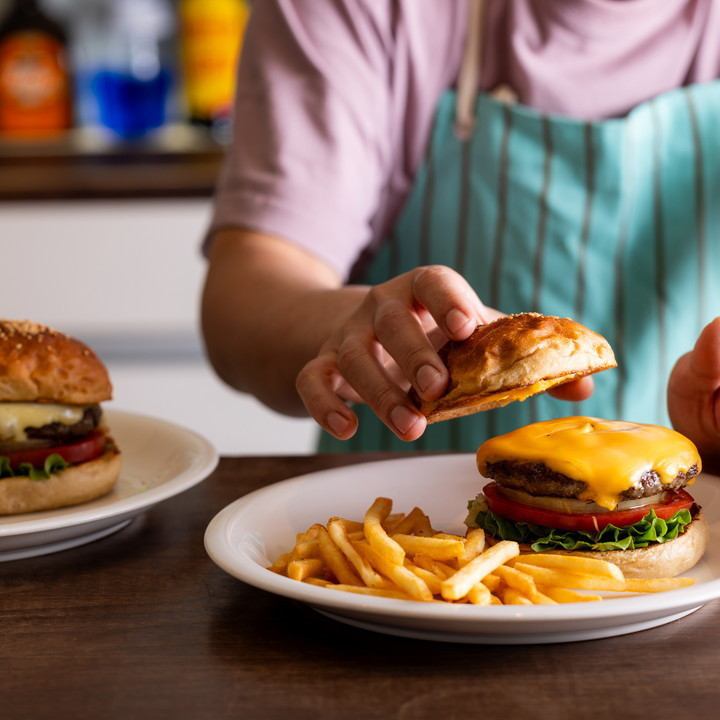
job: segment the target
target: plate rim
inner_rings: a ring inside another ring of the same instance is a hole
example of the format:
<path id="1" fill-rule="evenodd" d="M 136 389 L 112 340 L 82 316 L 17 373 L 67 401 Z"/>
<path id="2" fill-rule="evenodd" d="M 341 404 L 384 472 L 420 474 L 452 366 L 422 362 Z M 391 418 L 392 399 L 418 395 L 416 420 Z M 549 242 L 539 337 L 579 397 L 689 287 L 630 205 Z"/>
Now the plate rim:
<path id="1" fill-rule="evenodd" d="M 135 419 L 150 421 L 191 437 L 197 442 L 202 451 L 199 455 L 203 460 L 197 469 L 187 468 L 177 475 L 149 489 L 96 508 L 90 508 L 85 504 L 58 509 L 66 512 L 62 515 L 53 515 L 42 518 L 32 518 L 33 513 L 28 513 L 27 518 L 7 526 L 2 525 L 2 519 L 9 517 L 22 517 L 22 515 L 12 515 L 0 516 L 0 538 L 18 536 L 43 532 L 90 523 L 111 518 L 120 515 L 138 512 L 187 490 L 203 481 L 214 471 L 219 462 L 219 454 L 213 444 L 198 432 L 169 420 L 142 413 L 113 408 L 104 411 L 110 425 L 114 417 L 121 417 L 131 421 Z"/>
<path id="2" fill-rule="evenodd" d="M 452 458 L 473 457 L 472 453 L 444 453 L 439 455 L 406 457 L 375 460 L 351 465 L 329 468 L 292 477 L 255 490 L 233 501 L 218 512 L 209 522 L 204 535 L 205 550 L 212 561 L 229 575 L 256 588 L 312 605 L 340 610 L 358 611 L 388 617 L 411 617 L 418 620 L 474 621 L 509 620 L 522 624 L 540 622 L 560 623 L 575 620 L 597 620 L 610 619 L 620 616 L 638 616 L 699 606 L 720 597 L 720 577 L 677 590 L 626 597 L 614 597 L 600 603 L 580 603 L 549 605 L 487 607 L 464 604 L 435 604 L 330 591 L 281 576 L 240 555 L 229 561 L 223 550 L 229 551 L 229 546 L 223 542 L 235 516 L 242 508 L 280 488 L 300 484 L 310 479 L 344 470 L 357 472 L 369 465 L 421 462 L 436 458 Z"/>

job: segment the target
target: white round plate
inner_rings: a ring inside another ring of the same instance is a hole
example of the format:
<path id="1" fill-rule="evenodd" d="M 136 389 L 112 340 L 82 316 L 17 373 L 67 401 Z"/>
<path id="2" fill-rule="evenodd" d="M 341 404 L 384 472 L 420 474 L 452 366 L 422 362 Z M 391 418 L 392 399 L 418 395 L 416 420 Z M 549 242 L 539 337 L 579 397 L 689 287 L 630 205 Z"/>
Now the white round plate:
<path id="1" fill-rule="evenodd" d="M 407 511 L 419 504 L 430 516 L 434 526 L 451 532 L 463 532 L 467 500 L 478 494 L 484 482 L 475 469 L 474 455 L 450 455 L 392 460 L 328 470 L 277 483 L 243 497 L 222 510 L 210 523 L 205 534 L 205 548 L 215 563 L 232 576 L 258 588 L 307 603 L 324 614 L 351 625 L 395 635 L 454 642 L 516 644 L 579 641 L 629 633 L 668 623 L 689 613 L 720 594 L 720 479 L 705 475 L 691 489 L 703 509 L 711 530 L 711 542 L 703 561 L 689 573 L 698 581 L 693 587 L 662 593 L 605 599 L 601 602 L 536 606 L 481 606 L 427 603 L 372 597 L 333 591 L 288 579 L 266 569 L 272 560 L 293 546 L 296 533 L 335 514 L 358 520 L 377 495 L 393 498 L 396 511 Z"/>
<path id="2" fill-rule="evenodd" d="M 122 467 L 120 479 L 111 493 L 94 501 L 76 506 L 49 511 L 0 517 L 0 561 L 8 561 L 56 552 L 97 540 L 127 526 L 132 518 L 155 504 L 187 490 L 207 477 L 217 465 L 218 457 L 212 445 L 197 433 L 163 420 L 118 410 L 107 410 L 105 416 L 111 433 L 122 453 Z"/>

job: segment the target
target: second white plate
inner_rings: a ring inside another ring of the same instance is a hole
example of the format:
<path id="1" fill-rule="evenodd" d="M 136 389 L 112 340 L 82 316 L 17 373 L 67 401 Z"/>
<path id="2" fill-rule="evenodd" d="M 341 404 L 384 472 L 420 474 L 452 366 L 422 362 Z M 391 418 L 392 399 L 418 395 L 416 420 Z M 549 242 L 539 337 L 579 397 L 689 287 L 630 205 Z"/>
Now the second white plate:
<path id="1" fill-rule="evenodd" d="M 406 511 L 419 504 L 430 516 L 435 527 L 462 533 L 467 501 L 478 493 L 485 481 L 477 474 L 473 454 L 391 460 L 324 471 L 278 483 L 250 494 L 229 505 L 212 520 L 205 534 L 205 546 L 213 561 L 236 578 L 261 589 L 310 604 L 319 611 L 345 623 L 381 632 L 426 639 L 459 642 L 512 644 L 560 642 L 593 639 L 638 631 L 676 620 L 720 595 L 720 479 L 705 475 L 692 488 L 710 526 L 711 541 L 703 561 L 689 574 L 698 580 L 693 587 L 669 592 L 610 599 L 599 602 L 527 607 L 430 604 L 358 595 L 328 590 L 294 581 L 266 570 L 272 559 L 293 546 L 296 533 L 335 514 L 359 520 L 376 495 L 394 498 L 396 510 Z"/>

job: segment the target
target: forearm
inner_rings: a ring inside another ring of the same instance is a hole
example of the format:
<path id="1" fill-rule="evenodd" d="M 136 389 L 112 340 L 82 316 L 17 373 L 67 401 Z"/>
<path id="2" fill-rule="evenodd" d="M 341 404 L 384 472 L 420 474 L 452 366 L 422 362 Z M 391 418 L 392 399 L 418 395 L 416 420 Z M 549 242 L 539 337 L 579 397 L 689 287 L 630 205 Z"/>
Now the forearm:
<path id="1" fill-rule="evenodd" d="M 340 279 L 330 268 L 317 259 L 279 239 L 239 230 L 220 232 L 213 246 L 203 298 L 202 317 L 204 337 L 209 358 L 220 377 L 234 388 L 254 395 L 265 404 L 280 412 L 296 415 L 306 414 L 295 389 L 295 378 L 304 364 L 314 356 L 335 327 L 354 311 L 367 291 L 359 286 L 342 287 Z"/>

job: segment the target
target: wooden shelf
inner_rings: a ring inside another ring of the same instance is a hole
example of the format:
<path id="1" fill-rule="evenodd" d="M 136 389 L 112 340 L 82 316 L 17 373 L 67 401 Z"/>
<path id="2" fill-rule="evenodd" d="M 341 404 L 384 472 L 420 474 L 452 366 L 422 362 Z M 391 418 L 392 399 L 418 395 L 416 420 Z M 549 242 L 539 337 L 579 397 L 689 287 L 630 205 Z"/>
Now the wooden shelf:
<path id="1" fill-rule="evenodd" d="M 208 197 L 212 194 L 225 150 L 203 130 L 185 126 L 171 126 L 147 140 L 135 143 L 120 143 L 97 131 L 78 131 L 60 139 L 46 142 L 0 140 L 0 201 L 13 201 L 196 197 Z"/>

